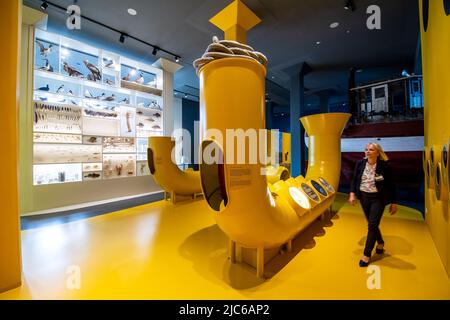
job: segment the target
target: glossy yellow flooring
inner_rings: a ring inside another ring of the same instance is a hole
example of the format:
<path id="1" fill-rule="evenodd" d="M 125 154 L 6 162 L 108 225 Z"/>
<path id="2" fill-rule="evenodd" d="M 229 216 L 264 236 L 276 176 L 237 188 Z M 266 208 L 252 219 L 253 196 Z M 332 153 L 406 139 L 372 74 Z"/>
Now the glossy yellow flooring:
<path id="1" fill-rule="evenodd" d="M 339 212 L 323 221 L 317 221 L 300 236 L 293 245 L 294 253 L 280 255 L 266 267 L 266 282 L 256 278 L 254 270 L 246 265 L 232 264 L 227 259 L 227 238 L 216 225 L 204 201 L 198 199 L 174 206 L 164 201 L 70 223 L 44 227 L 22 232 L 23 262 L 23 287 L 0 294 L 0 299 L 283 299 L 450 299 L 450 289 L 449 280 L 420 213 L 402 206 L 398 215 L 391 217 L 387 214 L 383 218 L 381 228 L 385 238 L 387 253 L 372 263 L 379 267 L 381 289 L 368 289 L 367 281 L 370 276 L 365 268 L 359 268 L 357 264 L 362 253 L 365 236 L 366 224 L 360 208 L 346 206 L 344 195 L 339 195 L 334 207 Z M 80 270 L 80 289 L 71 289 L 67 285 L 73 275 L 71 266 L 78 266 Z"/>

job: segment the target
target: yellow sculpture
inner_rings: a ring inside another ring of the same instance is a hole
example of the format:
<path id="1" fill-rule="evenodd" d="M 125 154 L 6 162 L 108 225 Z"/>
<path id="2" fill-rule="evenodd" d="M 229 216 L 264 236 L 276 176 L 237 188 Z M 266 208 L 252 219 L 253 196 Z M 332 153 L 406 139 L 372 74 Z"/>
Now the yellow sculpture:
<path id="1" fill-rule="evenodd" d="M 166 197 L 166 193 L 170 193 L 170 198 L 173 204 L 175 203 L 178 195 L 183 196 L 189 196 L 193 198 L 198 194 L 202 194 L 200 176 L 198 171 L 189 170 L 181 171 L 172 159 L 172 152 L 175 146 L 175 142 L 169 137 L 148 137 L 148 162 L 151 174 L 156 181 L 165 191 L 165 199 Z"/>
<path id="2" fill-rule="evenodd" d="M 448 154 L 450 146 L 450 127 L 447 122 L 450 117 L 450 96 L 447 92 L 450 85 L 450 58 L 450 39 L 449 35 L 450 25 L 450 12 L 448 1 L 431 1 L 419 0 L 421 40 L 423 78 L 424 100 L 424 136 L 425 148 L 424 152 L 425 186 L 425 219 L 447 273 L 450 277 L 450 224 L 449 220 L 450 204 L 449 200 L 450 196 L 450 164 Z"/>
<path id="3" fill-rule="evenodd" d="M 200 166 L 203 193 L 209 205 L 213 210 L 218 225 L 230 238 L 230 255 L 232 261 L 244 261 L 255 266 L 259 277 L 263 277 L 265 263 L 278 252 L 280 247 L 286 245 L 289 251 L 293 239 L 314 220 L 321 216 L 331 205 L 337 188 L 340 174 L 340 136 L 350 114 L 323 114 L 302 118 L 302 122 L 309 135 L 309 164 L 307 178 L 299 177 L 277 182 L 272 185 L 268 183 L 266 176 L 261 174 L 264 165 L 260 162 L 251 164 L 251 143 L 247 144 L 244 151 L 246 163 L 236 163 L 235 155 L 239 153 L 238 145 L 227 136 L 227 129 L 257 130 L 265 128 L 265 80 L 266 70 L 263 64 L 254 59 L 242 57 L 227 57 L 203 63 L 198 71 L 200 82 L 200 104 L 201 152 L 203 159 L 208 155 L 221 161 L 214 163 L 203 161 Z M 216 15 L 226 32 L 233 25 L 245 25 L 240 14 L 231 15 L 226 12 Z M 224 32 L 227 40 L 240 40 L 236 34 Z M 233 4 L 240 8 L 246 8 L 239 0 Z M 210 134 L 207 130 L 213 128 L 216 134 Z M 325 194 L 319 196 L 319 190 Z"/>

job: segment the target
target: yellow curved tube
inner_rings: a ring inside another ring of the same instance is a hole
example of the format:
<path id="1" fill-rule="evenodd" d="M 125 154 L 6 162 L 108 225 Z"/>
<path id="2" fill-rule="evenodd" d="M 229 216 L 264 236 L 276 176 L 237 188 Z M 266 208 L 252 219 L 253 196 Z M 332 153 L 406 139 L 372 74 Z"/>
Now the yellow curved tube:
<path id="1" fill-rule="evenodd" d="M 325 178 L 332 187 L 336 190 L 338 187 L 341 169 L 341 156 L 340 158 L 341 148 L 340 141 L 342 132 L 351 115 L 346 113 L 328 113 L 326 114 L 318 114 L 300 118 L 300 120 L 308 135 L 308 166 L 306 179 L 311 179 L 321 177 Z"/>
<path id="2" fill-rule="evenodd" d="M 172 159 L 172 152 L 175 146 L 175 142 L 169 137 L 161 137 L 148 137 L 148 159 L 150 171 L 157 183 L 167 192 L 178 195 L 191 196 L 202 192 L 201 187 L 200 175 L 198 171 L 187 170 L 182 172 Z"/>
<path id="3" fill-rule="evenodd" d="M 265 95 L 265 68 L 260 64 L 252 60 L 240 58 L 225 58 L 208 63 L 199 70 L 200 84 L 200 123 L 202 143 L 202 155 L 212 147 L 223 156 L 224 164 L 214 165 L 203 162 L 200 167 L 203 190 L 208 203 L 215 211 L 215 218 L 219 226 L 233 241 L 246 248 L 267 249 L 279 247 L 291 240 L 301 231 L 324 212 L 332 203 L 334 196 L 321 199 L 317 195 L 317 202 L 307 197 L 295 179 L 289 179 L 285 182 L 278 182 L 268 188 L 267 176 L 261 175 L 262 163 L 251 164 L 236 164 L 226 151 L 225 155 L 222 150 L 228 150 L 229 144 L 234 143 L 234 156 L 238 153 L 237 144 L 230 140 L 226 133 L 226 129 L 265 129 L 264 99 Z M 348 114 L 321 115 L 322 121 L 309 121 L 309 116 L 304 120 L 307 125 L 320 125 L 320 128 L 306 128 L 314 133 L 310 149 L 319 154 L 312 154 L 315 158 L 312 177 L 318 175 L 327 180 L 336 189 L 340 173 L 340 135 L 349 116 Z M 213 139 L 206 130 L 213 128 L 216 132 Z M 249 158 L 250 147 L 247 143 L 245 150 L 246 159 Z M 217 130 L 222 134 L 223 142 L 217 140 Z M 332 130 L 329 126 L 341 126 Z M 330 163 L 333 158 L 338 163 Z M 325 157 L 323 161 L 316 156 Z M 324 137 L 319 132 L 325 132 Z M 215 172 L 217 177 L 211 177 Z M 308 185 L 313 193 L 313 188 Z"/>

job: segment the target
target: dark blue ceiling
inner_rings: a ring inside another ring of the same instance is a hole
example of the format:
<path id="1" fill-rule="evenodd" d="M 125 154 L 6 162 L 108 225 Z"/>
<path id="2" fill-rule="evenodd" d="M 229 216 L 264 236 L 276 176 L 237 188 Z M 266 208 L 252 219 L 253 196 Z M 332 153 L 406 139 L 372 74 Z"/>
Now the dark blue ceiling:
<path id="1" fill-rule="evenodd" d="M 308 96 L 313 96 L 325 91 L 337 96 L 345 96 L 347 91 L 348 71 L 351 67 L 361 70 L 356 76 L 357 83 L 362 83 L 399 76 L 403 68 L 413 72 L 416 59 L 416 52 L 419 35 L 418 0 L 354 0 L 355 11 L 344 10 L 344 0 L 243 0 L 263 21 L 248 34 L 248 42 L 257 50 L 266 54 L 269 59 L 267 82 L 269 97 L 276 105 L 287 106 L 289 99 L 289 77 L 283 70 L 298 63 L 307 62 L 314 70 L 304 78 Z M 175 90 L 198 96 L 198 79 L 192 67 L 192 61 L 201 56 L 214 34 L 222 38 L 222 32 L 208 22 L 211 17 L 231 2 L 231 0 L 155 0 L 151 1 L 137 0 L 77 0 L 83 15 L 177 54 L 182 57 L 181 64 L 185 67 L 175 74 Z M 49 16 L 48 29 L 114 51 L 148 63 L 154 62 L 157 58 L 150 53 L 153 49 L 129 38 L 121 45 L 118 34 L 91 22 L 83 21 L 81 30 L 70 31 L 65 27 L 66 13 L 50 6 L 47 10 Z M 381 10 L 381 30 L 369 30 L 366 26 L 367 15 L 366 10 L 369 5 L 378 5 Z M 25 5 L 38 8 L 42 2 L 37 0 L 23 0 Z M 63 8 L 75 2 L 70 0 L 52 0 Z M 133 17 L 126 12 L 128 8 L 135 8 L 139 14 Z M 332 22 L 339 22 L 338 28 L 329 28 Z"/>

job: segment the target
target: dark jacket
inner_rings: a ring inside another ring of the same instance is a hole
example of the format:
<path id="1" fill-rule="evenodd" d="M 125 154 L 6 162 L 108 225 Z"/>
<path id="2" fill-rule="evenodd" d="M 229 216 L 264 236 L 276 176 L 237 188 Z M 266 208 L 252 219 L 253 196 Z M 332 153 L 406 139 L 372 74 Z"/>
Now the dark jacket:
<path id="1" fill-rule="evenodd" d="M 379 181 L 375 180 L 375 184 L 379 194 L 385 206 L 386 205 L 392 203 L 397 203 L 396 193 L 395 186 L 394 178 L 391 167 L 390 167 L 388 162 L 378 159 L 377 162 L 375 174 L 379 177 L 383 177 Z M 355 193 L 358 199 L 360 199 L 361 195 L 360 187 L 362 174 L 363 174 L 367 160 L 363 158 L 363 160 L 357 162 L 354 172 L 351 184 L 350 191 Z"/>

